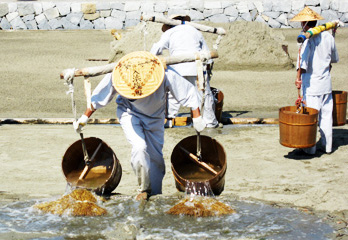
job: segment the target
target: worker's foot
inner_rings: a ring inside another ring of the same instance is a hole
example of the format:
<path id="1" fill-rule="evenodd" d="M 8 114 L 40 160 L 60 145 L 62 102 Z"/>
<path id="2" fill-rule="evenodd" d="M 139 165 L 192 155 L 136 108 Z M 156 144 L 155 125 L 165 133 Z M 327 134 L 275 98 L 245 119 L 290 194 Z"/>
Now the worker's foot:
<path id="1" fill-rule="evenodd" d="M 167 120 L 164 126 L 166 128 L 172 128 L 173 126 L 173 120 L 171 119 L 167 119 Z"/>
<path id="2" fill-rule="evenodd" d="M 325 149 L 321 148 L 317 148 L 317 151 L 322 153 L 330 155 L 332 152 L 330 151 L 326 151 Z"/>
<path id="3" fill-rule="evenodd" d="M 219 123 L 215 125 L 207 125 L 207 128 L 223 128 L 223 124 L 221 123 Z"/>
<path id="4" fill-rule="evenodd" d="M 146 192 L 142 192 L 138 194 L 135 198 L 136 201 L 147 201 L 149 198 L 150 197 L 148 193 Z"/>
<path id="5" fill-rule="evenodd" d="M 301 148 L 297 148 L 299 149 L 295 149 L 293 152 L 294 155 L 303 156 L 311 156 L 315 155 L 315 152 L 313 153 L 309 151 L 307 151 Z"/>

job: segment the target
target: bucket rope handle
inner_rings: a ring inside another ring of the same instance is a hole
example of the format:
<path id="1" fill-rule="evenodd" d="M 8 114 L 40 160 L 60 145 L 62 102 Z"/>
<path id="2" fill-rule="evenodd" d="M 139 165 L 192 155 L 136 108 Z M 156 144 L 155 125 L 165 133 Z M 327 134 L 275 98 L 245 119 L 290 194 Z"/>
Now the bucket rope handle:
<path id="1" fill-rule="evenodd" d="M 299 48 L 298 57 L 299 58 L 298 63 L 298 68 L 296 82 L 299 79 L 301 81 L 300 86 L 298 89 L 298 97 L 296 101 L 295 102 L 295 106 L 297 106 L 297 110 L 296 113 L 303 113 L 304 111 L 304 106 L 305 102 L 303 100 L 303 96 L 301 96 L 301 88 L 302 84 L 301 73 L 301 52 L 303 43 L 301 43 Z M 301 105 L 302 103 L 302 107 Z"/>
<path id="2" fill-rule="evenodd" d="M 77 120 L 77 116 L 76 105 L 74 97 L 74 86 L 73 82 L 75 75 L 75 68 L 70 68 L 72 69 L 65 69 L 63 72 L 63 74 L 65 82 L 64 84 L 68 86 L 69 90 L 65 93 L 68 94 L 70 94 L 71 98 L 71 102 L 72 110 L 74 117 L 75 120 Z"/>

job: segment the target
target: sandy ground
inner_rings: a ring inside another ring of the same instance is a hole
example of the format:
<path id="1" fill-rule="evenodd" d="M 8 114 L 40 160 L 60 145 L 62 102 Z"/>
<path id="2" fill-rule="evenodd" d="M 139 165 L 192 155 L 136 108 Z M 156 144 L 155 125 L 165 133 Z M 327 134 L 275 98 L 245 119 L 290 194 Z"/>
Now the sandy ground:
<path id="1" fill-rule="evenodd" d="M 335 127 L 333 138 L 333 153 L 329 155 L 318 153 L 312 157 L 299 156 L 291 149 L 279 144 L 279 125 L 226 125 L 223 129 L 204 130 L 203 134 L 215 138 L 223 146 L 227 156 L 227 171 L 225 175 L 225 189 L 222 194 L 241 199 L 257 199 L 277 205 L 287 205 L 327 212 L 327 217 L 337 224 L 337 228 L 344 235 L 336 239 L 344 239 L 347 232 L 345 213 L 348 213 L 348 195 L 347 191 L 348 174 L 348 126 Z M 0 38 L 2 45 L 1 61 L 0 118 L 72 118 L 70 97 L 65 94 L 66 88 L 58 74 L 65 68 L 101 65 L 106 63 L 86 61 L 90 58 L 103 59 L 109 56 L 112 37 L 108 31 L 29 31 L 7 32 L 1 31 Z M 57 196 L 64 194 L 66 183 L 61 166 L 62 157 L 69 146 L 80 138 L 70 125 L 14 125 L 2 124 L 0 128 L 0 180 L 0 200 L 5 201 L 15 201 L 30 198 Z M 278 108 L 294 104 L 297 97 L 297 90 L 294 86 L 295 69 L 273 71 L 271 66 L 263 71 L 244 70 L 240 71 L 215 71 L 211 85 L 222 90 L 225 94 L 224 105 L 224 117 L 265 117 L 278 118 Z M 120 184 L 114 192 L 127 195 L 136 195 L 136 180 L 130 165 L 130 146 L 127 142 L 120 127 L 116 125 L 88 125 L 85 131 L 85 137 L 93 136 L 101 138 L 113 149 L 121 163 L 123 170 L 123 174 Z M 163 195 L 171 195 L 177 192 L 170 166 L 170 157 L 173 149 L 180 140 L 195 133 L 192 128 L 174 128 L 165 130 L 164 156 L 167 168 L 163 186 Z M 348 29 L 339 29 L 336 40 L 341 61 L 333 67 L 333 89 L 347 91 L 348 61 Z M 295 40 L 299 30 L 295 29 L 276 30 L 283 33 L 288 42 L 290 56 L 294 60 L 297 50 Z M 81 78 L 75 81 L 76 101 L 79 116 L 83 112 L 85 105 Z M 109 106 L 95 113 L 94 118 L 115 118 L 115 104 Z M 96 77 L 92 82 L 95 87 L 100 78 Z"/>

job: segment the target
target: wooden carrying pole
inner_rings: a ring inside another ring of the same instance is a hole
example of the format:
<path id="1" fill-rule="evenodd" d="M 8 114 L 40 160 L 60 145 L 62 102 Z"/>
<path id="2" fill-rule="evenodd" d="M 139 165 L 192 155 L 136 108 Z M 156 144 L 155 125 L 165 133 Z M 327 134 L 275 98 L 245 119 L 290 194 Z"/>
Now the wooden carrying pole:
<path id="1" fill-rule="evenodd" d="M 195 155 L 191 153 L 184 148 L 180 146 L 179 146 L 181 150 L 187 154 L 191 160 L 207 171 L 215 175 L 217 175 L 217 171 L 216 171 L 207 164 L 205 162 L 199 161 L 198 157 Z"/>
<path id="2" fill-rule="evenodd" d="M 140 17 L 142 21 L 148 21 L 162 23 L 168 25 L 174 25 L 174 26 L 183 24 L 184 23 L 180 20 L 170 19 L 165 17 L 148 15 L 144 15 Z M 223 28 L 219 27 L 217 28 L 204 25 L 188 21 L 185 21 L 185 24 L 190 25 L 201 31 L 206 32 L 214 33 L 220 35 L 224 35 L 227 33 L 226 32 Z"/>
<path id="3" fill-rule="evenodd" d="M 180 54 L 182 55 L 163 57 L 159 56 L 164 65 L 168 65 L 186 62 L 192 62 L 196 60 L 200 60 L 204 61 L 215 58 L 218 58 L 218 54 L 217 51 L 201 51 L 194 54 L 191 53 L 187 54 Z M 75 77 L 81 76 L 88 77 L 92 77 L 101 75 L 106 74 L 112 72 L 115 67 L 118 63 L 112 63 L 105 65 L 101 66 L 89 67 L 75 70 Z M 60 78 L 64 80 L 64 74 L 67 69 L 60 74 Z"/>

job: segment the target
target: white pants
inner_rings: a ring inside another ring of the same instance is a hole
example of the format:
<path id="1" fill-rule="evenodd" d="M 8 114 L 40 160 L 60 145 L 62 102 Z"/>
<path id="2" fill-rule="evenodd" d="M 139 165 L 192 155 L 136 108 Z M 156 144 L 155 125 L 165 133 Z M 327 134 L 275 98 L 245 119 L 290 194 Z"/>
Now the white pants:
<path id="1" fill-rule="evenodd" d="M 332 114 L 333 108 L 333 104 L 332 93 L 329 94 L 310 96 L 311 95 L 305 96 L 306 106 L 319 110 L 319 129 L 321 138 L 319 143 L 325 152 L 329 153 L 332 151 L 332 131 L 333 119 Z M 312 146 L 314 147 L 303 149 L 308 153 L 313 155 L 316 151 L 316 146 Z"/>
<path id="2" fill-rule="evenodd" d="M 218 122 L 215 115 L 215 104 L 213 95 L 210 86 L 209 81 L 206 81 L 205 94 L 204 108 L 202 112 L 203 119 L 204 119 L 207 125 L 207 127 L 216 127 L 218 124 Z M 175 118 L 180 108 L 180 104 L 169 91 L 167 94 L 167 110 L 166 117 L 169 118 Z M 197 77 L 195 76 L 184 76 L 185 79 L 195 86 L 198 92 L 197 82 L 196 84 Z M 200 102 L 201 100 L 203 95 L 201 91 L 199 91 L 200 95 Z"/>
<path id="3" fill-rule="evenodd" d="M 164 125 L 163 127 L 164 118 L 149 118 L 142 115 L 141 117 L 129 112 L 123 107 L 117 107 L 117 115 L 125 135 L 128 141 L 132 146 L 131 159 L 131 165 L 137 177 L 138 183 L 140 187 L 139 191 L 144 192 L 149 192 L 151 195 L 162 194 L 162 181 L 165 174 L 165 164 L 162 151 L 164 140 Z"/>

